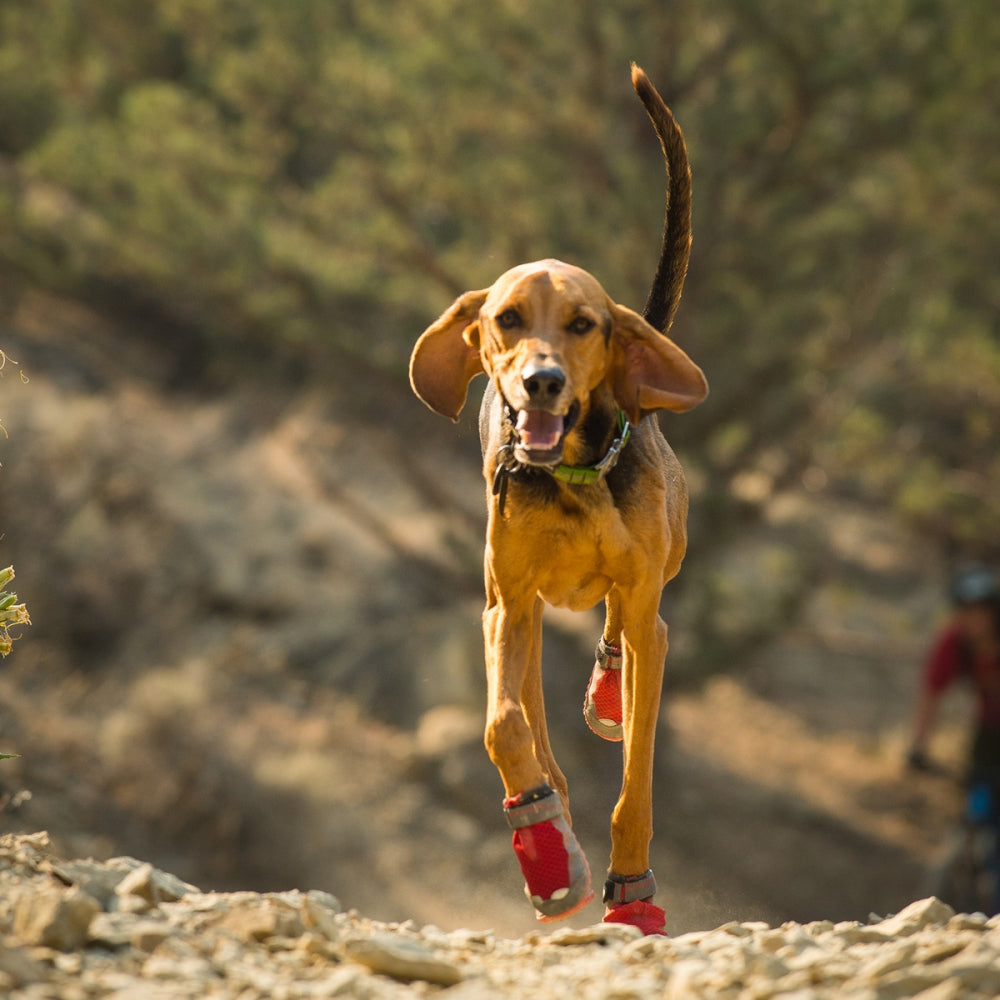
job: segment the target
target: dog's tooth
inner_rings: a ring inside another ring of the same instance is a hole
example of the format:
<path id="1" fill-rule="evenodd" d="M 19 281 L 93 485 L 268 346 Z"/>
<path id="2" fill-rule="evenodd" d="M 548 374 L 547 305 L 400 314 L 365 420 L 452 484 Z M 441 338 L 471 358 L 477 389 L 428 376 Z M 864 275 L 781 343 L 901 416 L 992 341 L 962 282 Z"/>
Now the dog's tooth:
<path id="1" fill-rule="evenodd" d="M 550 901 L 554 900 L 556 901 L 564 899 L 570 892 L 570 887 L 564 887 L 558 889 L 553 892 L 550 898 Z"/>

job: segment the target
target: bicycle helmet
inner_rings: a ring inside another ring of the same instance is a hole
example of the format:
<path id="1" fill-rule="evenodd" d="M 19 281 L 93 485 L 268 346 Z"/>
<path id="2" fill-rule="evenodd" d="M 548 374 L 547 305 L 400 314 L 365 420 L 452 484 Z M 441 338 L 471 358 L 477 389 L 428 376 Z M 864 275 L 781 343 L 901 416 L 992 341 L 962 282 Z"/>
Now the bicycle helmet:
<path id="1" fill-rule="evenodd" d="M 955 573 L 949 585 L 948 593 L 953 605 L 962 606 L 983 603 L 1000 603 L 1000 581 L 991 569 L 983 565 L 976 564 L 964 567 Z"/>

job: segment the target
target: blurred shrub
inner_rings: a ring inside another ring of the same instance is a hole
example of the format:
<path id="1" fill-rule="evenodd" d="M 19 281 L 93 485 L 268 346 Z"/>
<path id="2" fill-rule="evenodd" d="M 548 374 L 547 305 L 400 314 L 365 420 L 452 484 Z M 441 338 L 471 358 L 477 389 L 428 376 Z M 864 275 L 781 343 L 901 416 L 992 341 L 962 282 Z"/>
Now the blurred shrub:
<path id="1" fill-rule="evenodd" d="M 1000 344 L 992 263 L 1000 250 L 997 161 L 992 149 L 1000 24 L 987 4 L 924 0 L 762 1 L 580 3 L 569 20 L 556 0 L 509 0 L 473 10 L 455 0 L 391 0 L 379 5 L 321 0 L 37 0 L 0 3 L 0 266 L 39 283 L 166 321 L 207 348 L 257 358 L 261 349 L 360 357 L 400 379 L 413 338 L 458 292 L 486 284 L 512 263 L 553 254 L 590 267 L 618 300 L 641 305 L 656 255 L 662 206 L 660 153 L 627 82 L 628 60 L 641 62 L 674 108 L 688 138 L 695 179 L 695 243 L 686 296 L 674 333 L 709 372 L 711 403 L 669 426 L 671 437 L 703 470 L 722 510 L 731 478 L 766 466 L 777 490 L 809 481 L 901 512 L 951 546 L 999 554 L 1000 462 L 991 443 L 1000 419 Z M 151 323 L 135 335 L 162 335 L 163 325 Z"/>

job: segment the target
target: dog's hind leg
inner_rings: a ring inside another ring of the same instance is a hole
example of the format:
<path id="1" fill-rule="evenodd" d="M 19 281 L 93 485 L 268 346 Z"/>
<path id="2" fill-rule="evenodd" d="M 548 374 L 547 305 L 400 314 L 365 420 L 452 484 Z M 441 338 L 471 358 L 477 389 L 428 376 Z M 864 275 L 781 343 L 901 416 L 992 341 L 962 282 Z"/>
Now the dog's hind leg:
<path id="1" fill-rule="evenodd" d="M 596 734 L 607 740 L 617 742 L 623 739 L 621 678 L 622 658 L 621 637 L 622 625 L 620 599 L 616 590 L 611 590 L 606 599 L 606 619 L 603 633 L 597 645 L 594 664 L 584 699 L 584 714 L 588 727 Z"/>
<path id="2" fill-rule="evenodd" d="M 605 600 L 605 624 L 602 636 L 605 643 L 620 648 L 621 643 L 622 621 L 621 599 L 617 589 L 612 589 L 608 594 Z"/>
<path id="3" fill-rule="evenodd" d="M 668 636 L 667 626 L 659 617 L 657 604 L 648 599 L 645 609 L 634 594 L 633 604 L 626 604 L 627 613 L 624 621 L 622 683 L 624 727 L 623 783 L 620 797 L 613 814 L 611 865 L 605 887 L 606 921 L 630 923 L 641 928 L 647 934 L 664 934 L 664 911 L 651 901 L 657 886 L 649 866 L 649 845 L 652 835 L 652 774 L 655 738 Z"/>

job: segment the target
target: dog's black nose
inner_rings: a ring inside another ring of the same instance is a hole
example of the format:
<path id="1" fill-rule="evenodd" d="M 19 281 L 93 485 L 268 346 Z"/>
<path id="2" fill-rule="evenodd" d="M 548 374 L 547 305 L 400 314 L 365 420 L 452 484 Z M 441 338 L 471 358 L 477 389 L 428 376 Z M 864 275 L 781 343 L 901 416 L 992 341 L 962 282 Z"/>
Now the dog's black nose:
<path id="1" fill-rule="evenodd" d="M 551 400 L 558 396 L 566 382 L 566 377 L 561 368 L 530 365 L 522 371 L 522 381 L 530 401 L 534 403 L 543 403 Z"/>

